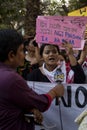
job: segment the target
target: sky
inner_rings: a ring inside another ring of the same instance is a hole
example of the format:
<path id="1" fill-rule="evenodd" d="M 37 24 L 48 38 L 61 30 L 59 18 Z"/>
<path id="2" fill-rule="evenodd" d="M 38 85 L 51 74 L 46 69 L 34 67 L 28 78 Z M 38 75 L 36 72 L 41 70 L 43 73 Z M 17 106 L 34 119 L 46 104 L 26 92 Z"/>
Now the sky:
<path id="1" fill-rule="evenodd" d="M 51 3 L 52 1 L 58 1 L 58 2 L 61 2 L 62 0 L 50 0 Z M 65 0 L 67 4 L 69 0 Z M 44 0 L 41 0 L 41 1 L 44 1 Z M 46 0 L 45 1 L 46 1 Z"/>
<path id="2" fill-rule="evenodd" d="M 61 2 L 63 0 L 53 0 L 56 1 Z M 64 0 L 66 1 L 66 5 L 69 5 L 67 4 L 69 0 Z"/>
<path id="3" fill-rule="evenodd" d="M 54 0 L 59 2 L 63 0 Z M 68 2 L 68 0 L 64 0 L 67 2 Z"/>
<path id="4" fill-rule="evenodd" d="M 54 0 L 60 2 L 62 0 Z M 64 0 L 67 2 L 68 2 L 68 0 Z"/>
<path id="5" fill-rule="evenodd" d="M 50 0 L 52 1 L 56 1 L 61 2 L 63 0 Z M 70 0 L 65 0 L 67 2 Z M 43 1 L 45 0 L 40 0 Z"/>

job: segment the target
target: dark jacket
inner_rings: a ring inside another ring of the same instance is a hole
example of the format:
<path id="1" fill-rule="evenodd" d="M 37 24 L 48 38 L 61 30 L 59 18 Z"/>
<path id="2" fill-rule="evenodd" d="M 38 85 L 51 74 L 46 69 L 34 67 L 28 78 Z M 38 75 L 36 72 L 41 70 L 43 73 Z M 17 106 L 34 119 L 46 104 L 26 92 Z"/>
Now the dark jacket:
<path id="1" fill-rule="evenodd" d="M 78 63 L 76 66 L 71 66 L 71 68 L 74 72 L 74 83 L 80 84 L 85 83 L 85 75 L 82 68 Z M 50 82 L 50 80 L 41 72 L 39 68 L 34 70 L 29 74 L 28 73 L 27 80 L 32 81 L 45 82 Z"/>

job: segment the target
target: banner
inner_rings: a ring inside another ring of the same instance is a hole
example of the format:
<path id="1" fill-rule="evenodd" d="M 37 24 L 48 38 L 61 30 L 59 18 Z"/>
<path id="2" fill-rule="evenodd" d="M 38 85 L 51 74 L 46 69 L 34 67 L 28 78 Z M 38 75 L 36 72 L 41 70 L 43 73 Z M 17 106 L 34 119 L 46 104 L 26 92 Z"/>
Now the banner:
<path id="1" fill-rule="evenodd" d="M 82 8 L 81 8 L 72 12 L 68 13 L 68 16 L 87 16 L 87 6 Z"/>
<path id="2" fill-rule="evenodd" d="M 78 129 L 78 125 L 74 122 L 75 118 L 86 108 L 87 108 L 87 84 L 67 84 L 63 85 L 65 86 L 65 91 L 64 96 L 60 98 L 60 105 L 56 105 L 55 102 L 56 104 L 56 99 L 53 100 L 51 105 L 49 109 L 45 112 L 43 114 L 44 119 L 43 124 L 43 126 L 39 126 L 36 126 L 36 130 L 40 130 L 44 127 L 45 130 L 76 130 Z M 51 83 L 34 82 L 27 82 L 29 86 L 30 87 L 35 91 L 40 94 L 45 93 L 46 93 L 52 88 L 56 85 Z"/>
<path id="3" fill-rule="evenodd" d="M 43 43 L 58 44 L 60 47 L 61 49 L 61 42 L 62 44 L 64 40 L 65 40 L 72 44 L 74 48 L 78 50 L 78 49 L 82 49 L 84 45 L 84 41 L 83 43 L 84 37 L 85 27 L 87 20 L 87 18 L 85 17 L 76 17 L 58 16 L 60 17 L 56 16 L 38 16 L 37 20 L 36 21 L 36 41 L 39 43 Z"/>

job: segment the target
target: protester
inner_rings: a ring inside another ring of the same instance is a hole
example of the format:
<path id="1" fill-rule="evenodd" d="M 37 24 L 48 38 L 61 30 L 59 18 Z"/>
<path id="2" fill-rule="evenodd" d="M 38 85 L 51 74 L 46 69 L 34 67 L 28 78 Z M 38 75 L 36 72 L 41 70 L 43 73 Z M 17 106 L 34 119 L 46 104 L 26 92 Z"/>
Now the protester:
<path id="1" fill-rule="evenodd" d="M 27 36 L 24 41 L 24 48 L 25 56 L 24 65 L 23 66 L 19 66 L 17 69 L 17 71 L 26 81 L 27 74 L 28 74 L 33 70 L 39 67 L 40 63 L 39 65 L 40 61 L 39 63 L 40 60 L 39 49 L 38 45 L 34 39 L 35 38 L 31 36 L 29 37 Z"/>
<path id="2" fill-rule="evenodd" d="M 31 121 L 29 122 L 26 121 L 24 115 L 26 113 L 32 112 L 34 108 L 35 110 L 37 109 L 42 112 L 46 111 L 50 106 L 51 103 L 53 99 L 57 96 L 59 97 L 63 95 L 64 91 L 64 89 L 63 85 L 57 85 L 53 88 L 46 94 L 40 94 L 40 95 L 35 92 L 30 88 L 29 87 L 26 82 L 16 71 L 16 67 L 20 66 L 24 64 L 24 53 L 23 49 L 24 49 L 22 36 L 14 30 L 10 29 L 2 29 L 4 30 L 0 30 L 0 130 L 34 130 L 34 120 L 32 123 Z"/>
<path id="3" fill-rule="evenodd" d="M 38 64 L 40 57 L 39 53 L 39 49 L 38 45 L 34 39 L 33 39 L 27 44 L 29 45 L 26 45 L 27 52 L 25 56 L 25 59 L 28 61 L 30 61 L 30 64 L 33 65 Z"/>
<path id="4" fill-rule="evenodd" d="M 84 38 L 85 42 L 83 49 L 81 52 L 80 56 L 78 60 L 78 62 L 81 66 L 82 64 L 82 67 L 86 76 L 85 84 L 86 82 L 87 84 L 87 29 L 86 29 Z M 87 107 L 85 110 L 80 113 L 81 114 L 77 116 L 75 120 L 75 121 L 78 125 L 78 130 L 87 130 Z"/>
<path id="5" fill-rule="evenodd" d="M 85 81 L 85 76 L 83 70 L 79 64 L 78 63 L 74 55 L 73 56 L 73 52 L 72 45 L 68 43 L 64 43 L 63 42 L 62 47 L 64 47 L 68 56 L 70 63 L 70 65 L 68 69 L 66 71 L 66 65 L 64 61 L 63 61 L 61 66 L 60 63 L 57 62 L 60 60 L 59 55 L 60 54 L 59 49 L 57 45 L 47 44 L 42 44 L 41 48 L 40 49 L 40 53 L 44 61 L 43 66 L 33 71 L 28 75 L 27 80 L 31 81 L 48 82 L 55 83 L 56 81 L 57 80 L 62 80 L 62 83 L 84 83 Z M 56 77 L 57 79 L 55 79 L 55 73 L 57 73 Z M 61 73 L 60 71 L 61 69 Z"/>
<path id="6" fill-rule="evenodd" d="M 80 58 L 79 57 L 78 62 L 82 67 L 86 77 L 85 83 L 87 83 L 87 41 L 86 39 L 83 50 L 81 51 Z"/>

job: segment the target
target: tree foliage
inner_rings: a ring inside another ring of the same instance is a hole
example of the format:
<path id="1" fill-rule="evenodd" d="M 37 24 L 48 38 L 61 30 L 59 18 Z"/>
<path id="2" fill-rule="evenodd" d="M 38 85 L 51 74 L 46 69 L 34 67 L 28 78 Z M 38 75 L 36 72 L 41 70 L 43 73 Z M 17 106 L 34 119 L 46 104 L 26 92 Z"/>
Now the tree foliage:
<path id="1" fill-rule="evenodd" d="M 81 0 L 69 0 L 69 3 L 67 7 L 67 5 L 65 1 L 66 0 L 62 0 L 59 2 L 54 2 L 56 1 L 50 2 L 50 0 L 43 0 L 43 4 L 41 1 L 42 0 L 0 0 L 0 28 L 4 28 L 8 27 L 18 29 L 23 28 L 25 29 L 25 33 L 29 35 L 33 35 L 35 34 L 36 20 L 37 16 L 40 15 L 67 15 L 67 13 L 80 8 L 86 5 L 84 4 L 86 3 L 81 3 Z M 86 4 L 87 6 L 87 1 Z"/>
<path id="2" fill-rule="evenodd" d="M 35 35 L 35 31 L 36 29 L 35 30 L 36 24 L 36 20 L 37 16 L 43 14 L 40 12 L 42 12 L 40 8 L 41 3 L 40 0 L 32 0 L 34 1 L 30 0 L 26 0 L 26 6 L 25 4 L 26 9 L 25 20 L 25 24 L 24 29 L 25 27 L 25 33 L 28 35 Z"/>
<path id="3" fill-rule="evenodd" d="M 24 3 L 24 1 L 22 0 L 0 0 L 0 27 L 7 27 L 14 28 L 19 26 L 21 21 L 22 21 L 25 14 Z"/>
<path id="4" fill-rule="evenodd" d="M 80 1 L 76 0 L 69 0 L 69 7 L 68 5 L 69 12 L 73 11 L 85 6 L 85 3 L 81 3 Z"/>

